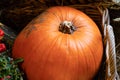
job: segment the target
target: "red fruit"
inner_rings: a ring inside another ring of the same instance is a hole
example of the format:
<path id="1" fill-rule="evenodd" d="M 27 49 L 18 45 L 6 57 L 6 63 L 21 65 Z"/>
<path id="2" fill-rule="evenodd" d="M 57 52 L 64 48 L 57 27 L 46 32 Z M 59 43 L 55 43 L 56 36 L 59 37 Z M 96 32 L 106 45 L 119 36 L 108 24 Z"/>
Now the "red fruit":
<path id="1" fill-rule="evenodd" d="M 0 80 L 4 80 L 4 78 L 0 78 Z"/>
<path id="2" fill-rule="evenodd" d="M 2 39 L 4 35 L 4 32 L 1 28 L 0 30 L 0 39 Z"/>
<path id="3" fill-rule="evenodd" d="M 0 46 L 0 52 L 2 52 L 6 50 L 6 47 L 4 43 L 1 43 Z"/>
<path id="4" fill-rule="evenodd" d="M 9 75 L 5 77 L 8 79 L 10 79 L 12 77 Z"/>

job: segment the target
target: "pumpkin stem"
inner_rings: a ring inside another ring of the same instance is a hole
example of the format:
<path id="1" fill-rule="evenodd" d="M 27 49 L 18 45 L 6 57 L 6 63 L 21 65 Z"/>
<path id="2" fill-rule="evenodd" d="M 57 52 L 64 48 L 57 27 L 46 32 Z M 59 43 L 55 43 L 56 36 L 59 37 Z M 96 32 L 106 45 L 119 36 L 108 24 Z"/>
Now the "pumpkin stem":
<path id="1" fill-rule="evenodd" d="M 72 34 L 75 30 L 76 32 L 76 27 L 74 26 L 72 22 L 68 21 L 65 21 L 61 23 L 59 27 L 59 31 L 63 32 L 61 33 Z"/>

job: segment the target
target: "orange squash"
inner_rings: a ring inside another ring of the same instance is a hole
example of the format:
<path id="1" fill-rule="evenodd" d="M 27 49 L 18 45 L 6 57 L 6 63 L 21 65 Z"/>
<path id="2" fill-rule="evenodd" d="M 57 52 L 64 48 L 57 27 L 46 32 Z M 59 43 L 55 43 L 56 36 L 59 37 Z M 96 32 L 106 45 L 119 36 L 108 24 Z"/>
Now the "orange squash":
<path id="1" fill-rule="evenodd" d="M 68 7 L 64 6 L 56 6 L 58 7 L 53 7 L 48 9 L 29 23 L 21 32 L 16 39 L 13 48 L 12 52 L 14 58 L 18 58 L 20 57 L 24 59 L 24 61 L 21 65 L 27 76 L 28 80 L 90 80 L 94 77 L 98 70 L 102 59 L 103 51 L 102 37 L 100 32 L 97 26 L 92 19 L 82 12 L 73 8 Z"/>

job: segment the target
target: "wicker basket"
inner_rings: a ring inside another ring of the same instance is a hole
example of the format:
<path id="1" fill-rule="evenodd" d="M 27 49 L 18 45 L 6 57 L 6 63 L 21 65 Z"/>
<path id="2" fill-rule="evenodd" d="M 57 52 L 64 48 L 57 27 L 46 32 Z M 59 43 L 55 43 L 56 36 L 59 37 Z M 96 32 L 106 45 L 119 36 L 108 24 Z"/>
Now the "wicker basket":
<path id="1" fill-rule="evenodd" d="M 107 9 L 106 9 L 103 14 L 103 18 L 102 22 L 103 20 L 102 24 L 103 24 L 104 38 L 105 51 L 106 59 L 106 80 L 120 80 L 120 79 L 117 72 L 116 56 L 115 39 L 113 29 L 111 25 L 110 26 L 110 22 L 109 13 Z"/>
<path id="2" fill-rule="evenodd" d="M 72 7 L 82 11 L 92 18 L 95 21 L 99 28 L 101 32 L 103 38 L 104 48 L 104 53 L 103 58 L 100 69 L 98 72 L 99 73 L 95 76 L 94 80 L 120 80 L 120 79 L 117 72 L 116 56 L 115 39 L 113 29 L 111 25 L 110 26 L 109 12 L 107 8 L 107 6 L 112 5 L 110 4 L 114 4 L 113 2 L 109 2 L 102 0 L 102 3 L 101 0 L 97 0 L 95 1 L 97 2 L 93 3 L 95 0 L 67 0 L 69 1 L 65 0 L 54 0 L 56 1 L 48 0 L 37 0 L 41 3 L 45 4 L 45 5 L 49 3 L 46 7 L 39 7 L 35 9 L 37 10 L 34 10 L 33 6 L 32 8 L 27 6 L 27 8 L 22 8 L 24 7 L 17 9 L 11 9 L 14 11 L 9 10 L 9 14 L 13 14 L 13 12 L 15 17 L 15 15 L 20 16 L 20 13 L 18 14 L 15 12 L 22 12 L 22 16 L 23 15 L 29 16 L 33 14 L 34 15 L 36 14 L 37 17 L 38 13 L 40 13 L 44 11 L 46 9 L 52 6 L 60 5 L 64 5 Z M 28 3 L 29 5 L 30 1 L 34 1 L 35 0 L 30 0 L 29 3 Z M 51 3 L 53 3 L 54 1 L 54 4 L 50 4 Z M 34 5 L 30 5 L 28 6 L 32 6 Z M 113 0 L 114 2 L 116 1 L 114 0 Z M 30 21 L 29 19 L 28 21 Z"/>

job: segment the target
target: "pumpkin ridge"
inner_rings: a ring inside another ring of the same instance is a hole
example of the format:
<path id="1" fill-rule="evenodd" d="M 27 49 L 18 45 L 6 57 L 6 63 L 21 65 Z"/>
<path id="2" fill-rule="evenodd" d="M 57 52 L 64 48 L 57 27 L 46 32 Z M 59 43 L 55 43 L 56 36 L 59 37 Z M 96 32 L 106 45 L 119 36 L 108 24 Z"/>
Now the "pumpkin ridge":
<path id="1" fill-rule="evenodd" d="M 95 53 L 92 53 L 90 46 L 91 47 L 86 41 L 84 41 L 84 45 L 87 45 L 86 48 L 89 49 L 89 53 L 87 53 L 91 56 L 89 57 L 93 57 L 92 62 L 94 63 L 91 63 L 95 65 L 91 65 L 94 67 L 92 71 L 94 71 L 95 72 L 96 65 L 95 60 L 95 58 L 93 54 Z M 88 68 L 88 73 L 89 71 L 90 70 L 91 72 L 91 69 L 89 69 Z M 87 64 L 89 64 L 89 61 L 87 61 Z M 94 41 L 92 44 L 95 43 Z M 94 46 L 93 45 L 93 47 L 94 47 Z M 88 74 L 88 76 L 89 76 L 89 75 Z"/>
<path id="2" fill-rule="evenodd" d="M 87 60 L 84 53 L 85 53 L 84 50 L 83 44 L 81 44 L 81 41 L 78 41 L 80 47 L 81 49 L 81 53 L 83 54 L 78 54 L 83 56 L 80 56 L 85 58 L 83 58 L 85 63 L 86 64 L 87 64 Z M 89 67 L 88 69 L 88 65 L 86 65 L 86 71 L 88 71 Z M 88 74 L 86 73 L 88 72 L 84 73 L 84 74 Z M 87 77 L 88 77 L 88 76 L 87 75 Z"/>
<path id="3" fill-rule="evenodd" d="M 81 55 L 80 52 L 78 52 L 77 55 L 76 59 L 77 57 L 77 64 L 76 62 L 77 66 L 76 64 L 77 68 L 77 73 L 79 74 L 79 68 L 81 68 L 79 60 Z M 73 38 L 74 43 L 76 44 L 75 47 L 76 51 L 80 51 L 78 50 L 81 48 L 81 44 L 76 41 L 76 38 Z M 79 76 L 80 75 L 76 75 L 78 76 L 76 79 L 77 80 L 79 80 Z M 80 47 L 78 47 L 79 45 Z M 82 51 L 81 50 L 81 52 L 82 52 Z"/>

